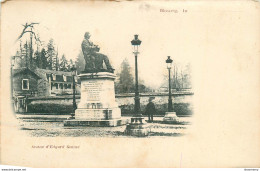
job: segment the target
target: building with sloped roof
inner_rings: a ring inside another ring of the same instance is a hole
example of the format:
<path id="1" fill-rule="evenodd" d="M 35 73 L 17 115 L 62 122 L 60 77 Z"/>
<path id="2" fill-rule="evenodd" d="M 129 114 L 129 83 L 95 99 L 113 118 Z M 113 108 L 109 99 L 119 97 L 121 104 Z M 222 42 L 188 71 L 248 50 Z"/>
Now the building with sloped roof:
<path id="1" fill-rule="evenodd" d="M 27 112 L 27 97 L 43 97 L 62 95 L 68 95 L 73 94 L 73 80 L 72 73 L 70 72 L 57 71 L 35 68 L 37 69 L 31 69 L 27 67 L 20 68 L 16 68 L 12 69 L 12 77 L 11 81 L 12 87 L 12 92 L 14 108 L 15 112 Z M 77 84 L 77 78 L 75 75 L 75 81 L 76 93 L 80 93 L 79 87 Z"/>
<path id="2" fill-rule="evenodd" d="M 13 77 L 12 81 L 13 85 L 13 95 L 16 96 L 36 96 L 38 92 L 38 81 L 42 78 L 33 71 L 28 68 L 20 68 L 18 69 L 14 69 L 12 78 Z"/>
<path id="3" fill-rule="evenodd" d="M 63 95 L 72 94 L 73 92 L 72 86 L 73 82 L 72 74 L 71 72 L 57 71 L 42 69 L 37 68 L 35 71 L 36 74 L 40 76 L 43 80 L 41 81 L 48 83 L 48 91 L 45 91 L 45 96 L 52 95 Z M 43 89 L 39 87 L 39 92 L 40 94 L 44 94 L 44 90 Z M 75 81 L 77 84 L 77 77 L 75 77 Z M 76 90 L 78 89 L 76 83 Z M 75 91 L 78 92 L 80 91 Z"/>
<path id="4" fill-rule="evenodd" d="M 13 95 L 16 96 L 25 96 L 29 97 L 42 96 L 48 96 L 65 95 L 72 94 L 73 92 L 73 79 L 72 74 L 71 72 L 57 71 L 50 70 L 37 68 L 33 70 L 28 68 L 21 68 L 17 69 L 13 69 Z M 77 85 L 77 77 L 75 77 L 76 87 L 76 93 L 80 91 Z"/>

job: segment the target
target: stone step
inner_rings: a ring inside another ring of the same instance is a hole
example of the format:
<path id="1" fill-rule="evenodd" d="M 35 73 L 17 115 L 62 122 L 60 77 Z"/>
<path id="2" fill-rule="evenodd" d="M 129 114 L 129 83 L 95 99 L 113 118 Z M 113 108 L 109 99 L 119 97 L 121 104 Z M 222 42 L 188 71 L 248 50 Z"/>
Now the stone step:
<path id="1" fill-rule="evenodd" d="M 63 121 L 65 127 L 66 126 L 73 126 L 71 127 L 78 126 L 86 126 L 103 127 L 112 127 L 126 125 L 128 122 L 129 124 L 129 119 L 125 119 L 121 118 L 122 119 L 105 120 L 82 120 L 78 119 L 66 120 Z"/>

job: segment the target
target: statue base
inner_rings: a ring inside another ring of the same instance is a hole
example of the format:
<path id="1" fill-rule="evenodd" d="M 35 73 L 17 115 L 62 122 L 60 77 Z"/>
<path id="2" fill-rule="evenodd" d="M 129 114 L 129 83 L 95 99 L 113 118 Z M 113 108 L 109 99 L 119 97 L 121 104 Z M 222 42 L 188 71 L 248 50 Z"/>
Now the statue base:
<path id="1" fill-rule="evenodd" d="M 73 127 L 82 126 L 99 127 L 113 127 L 125 125 L 128 123 L 129 123 L 129 121 L 128 119 L 124 119 L 120 118 L 121 119 L 102 120 L 87 120 L 81 119 L 65 120 L 64 122 L 64 126 L 69 126 Z"/>
<path id="2" fill-rule="evenodd" d="M 64 126 L 117 126 L 126 124 L 128 121 L 121 119 L 121 110 L 118 105 L 115 99 L 114 82 L 115 78 L 116 78 L 115 74 L 108 72 L 100 72 L 96 73 L 88 73 L 80 74 L 79 76 L 81 80 L 81 98 L 77 108 L 75 112 L 75 119 L 71 119 L 64 121 Z"/>
<path id="3" fill-rule="evenodd" d="M 177 115 L 176 116 L 176 112 L 166 112 L 166 113 L 163 119 L 163 123 L 178 123 L 179 121 L 179 119 Z"/>
<path id="4" fill-rule="evenodd" d="M 93 74 L 100 72 L 105 72 L 114 73 L 114 70 L 116 69 L 111 68 L 109 69 L 85 69 L 85 70 L 80 73 L 82 74 L 91 73 L 95 73 Z"/>
<path id="5" fill-rule="evenodd" d="M 92 109 L 84 108 L 82 109 L 77 109 L 75 112 L 75 118 L 78 119 L 98 120 L 105 120 L 116 119 L 120 119 L 121 117 L 121 112 L 120 108 L 116 108 L 98 109 Z"/>

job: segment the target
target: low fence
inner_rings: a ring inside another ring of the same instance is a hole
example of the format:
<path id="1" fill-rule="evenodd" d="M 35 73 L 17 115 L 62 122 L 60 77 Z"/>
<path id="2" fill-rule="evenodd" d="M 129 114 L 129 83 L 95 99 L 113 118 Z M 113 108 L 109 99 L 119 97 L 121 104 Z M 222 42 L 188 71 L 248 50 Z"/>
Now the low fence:
<path id="1" fill-rule="evenodd" d="M 30 113 L 37 113 L 54 114 L 52 113 L 59 114 L 66 114 L 73 113 L 73 109 L 72 102 L 73 100 L 71 96 L 57 96 L 53 97 L 45 97 L 29 98 L 27 105 L 27 111 Z M 174 94 L 173 97 L 173 103 L 174 111 L 179 115 L 192 115 L 193 107 L 192 100 L 193 94 Z M 153 101 L 155 105 L 158 115 L 164 115 L 168 108 L 168 95 L 141 95 L 140 100 L 141 107 L 141 111 L 144 113 L 146 105 L 148 104 L 148 100 L 150 96 L 154 96 L 155 98 Z M 121 110 L 122 115 L 129 115 L 134 113 L 134 97 L 130 95 L 125 96 L 123 95 L 116 95 L 116 100 Z M 76 103 L 78 104 L 80 101 L 80 96 L 76 95 Z"/>

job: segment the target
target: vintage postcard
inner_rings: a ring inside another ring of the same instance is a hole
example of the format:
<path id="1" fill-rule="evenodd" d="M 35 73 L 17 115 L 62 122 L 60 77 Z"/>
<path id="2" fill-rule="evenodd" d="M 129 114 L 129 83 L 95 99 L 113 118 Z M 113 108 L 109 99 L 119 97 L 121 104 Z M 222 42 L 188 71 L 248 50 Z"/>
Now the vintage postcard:
<path id="1" fill-rule="evenodd" d="M 1 157 L 0 164 L 27 167 L 79 168 L 119 168 L 140 167 L 145 168 L 222 167 L 227 168 L 231 167 L 256 168 L 260 167 L 260 35 L 260 6 L 258 1 L 144 1 L 64 1 L 60 0 L 50 1 L 9 0 L 1 3 Z"/>

